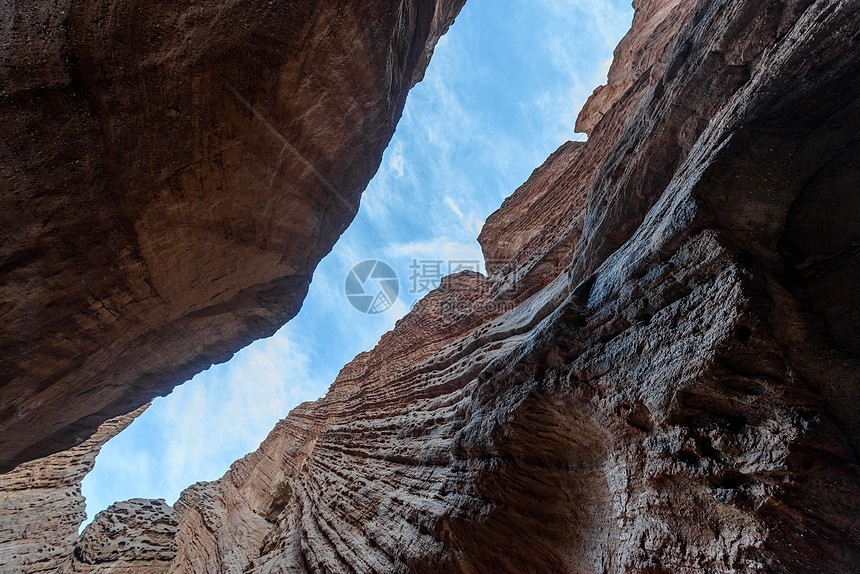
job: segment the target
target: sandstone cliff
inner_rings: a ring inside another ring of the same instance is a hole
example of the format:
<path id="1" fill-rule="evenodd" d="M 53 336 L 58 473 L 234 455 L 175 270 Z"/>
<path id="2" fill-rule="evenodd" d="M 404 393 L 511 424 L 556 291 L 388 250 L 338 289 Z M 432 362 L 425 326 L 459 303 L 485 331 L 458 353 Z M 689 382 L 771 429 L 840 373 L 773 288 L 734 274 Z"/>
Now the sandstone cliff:
<path id="1" fill-rule="evenodd" d="M 20 465 L 13 471 L 0 475 L 0 573 L 56 573 L 69 558 L 77 541 L 79 527 L 86 517 L 84 498 L 81 493 L 81 480 L 92 470 L 97 455 L 104 444 L 123 430 L 146 409 L 147 404 L 134 412 L 106 422 L 87 440 L 68 450 Z"/>
<path id="2" fill-rule="evenodd" d="M 638 2 L 634 28 L 620 46 L 608 86 L 598 91 L 583 111 L 589 142 L 562 146 L 488 221 L 481 235 L 492 275 L 459 274 L 422 301 L 373 351 L 360 355 L 342 371 L 324 399 L 298 407 L 274 429 L 258 451 L 237 462 L 221 480 L 188 488 L 178 502 L 178 552 L 169 572 L 696 572 L 856 572 L 860 557 L 860 453 L 858 297 L 858 202 L 855 194 L 860 121 L 860 61 L 853 47 L 860 36 L 860 2 L 839 0 L 654 2 Z"/>
<path id="3" fill-rule="evenodd" d="M 0 2 L 0 227 L 4 228 L 0 256 L 0 471 L 78 444 L 107 419 L 131 411 L 260 337 L 271 335 L 299 310 L 315 267 L 354 217 L 361 193 L 376 170 L 401 113 L 408 89 L 421 78 L 437 41 L 451 23 L 465 0 L 423 0 L 347 2 L 228 0 L 221 2 L 151 2 L 111 0 Z"/>
<path id="4" fill-rule="evenodd" d="M 488 221 L 481 235 L 490 277 L 466 272 L 447 278 L 369 352 L 344 367 L 324 399 L 299 406 L 277 425 L 258 450 L 235 463 L 222 479 L 187 488 L 175 506 L 178 527 L 170 573 L 442 572 L 853 573 L 860 562 L 860 320 L 860 253 L 860 205 L 856 193 L 860 147 L 860 0 L 638 0 L 634 26 L 617 51 L 608 86 L 597 91 L 579 118 L 590 139 L 562 146 Z"/>

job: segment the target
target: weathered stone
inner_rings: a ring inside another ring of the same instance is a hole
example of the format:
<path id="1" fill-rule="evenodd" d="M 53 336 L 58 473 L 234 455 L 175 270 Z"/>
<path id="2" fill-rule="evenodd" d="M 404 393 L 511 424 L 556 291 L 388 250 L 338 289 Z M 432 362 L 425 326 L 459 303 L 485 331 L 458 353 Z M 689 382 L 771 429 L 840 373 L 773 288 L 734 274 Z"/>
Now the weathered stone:
<path id="1" fill-rule="evenodd" d="M 842 286 L 857 270 L 857 200 L 853 197 L 860 117 L 860 62 L 850 47 L 860 32 L 857 1 L 758 2 L 726 0 L 674 6 L 642 2 L 637 10 L 671 16 L 635 18 L 652 32 L 631 31 L 614 69 L 627 67 L 632 81 L 608 98 L 599 90 L 586 110 L 600 110 L 587 143 L 564 145 L 489 220 L 481 235 L 492 276 L 457 275 L 421 302 L 373 351 L 360 355 L 343 370 L 324 399 L 296 408 L 255 452 L 236 463 L 222 479 L 186 490 L 177 506 L 181 524 L 172 572 L 738 572 L 853 572 L 860 558 L 860 477 L 857 465 L 858 338 L 852 320 L 859 301 Z M 655 45 L 645 74 L 628 53 L 643 38 Z M 838 232 L 820 240 L 827 222 L 835 223 Z"/>
<path id="2" fill-rule="evenodd" d="M 315 267 L 354 217 L 361 193 L 376 170 L 401 113 L 408 90 L 422 75 L 435 45 L 465 0 L 427 0 L 350 2 L 308 1 L 139 2 L 111 0 L 0 3 L 0 222 L 4 235 L 0 245 L 0 471 L 75 445 L 109 418 L 129 412 L 259 338 L 271 335 L 299 310 Z"/>
<path id="3" fill-rule="evenodd" d="M 62 571 L 68 574 L 94 574 L 101 573 L 124 574 L 160 574 L 167 571 L 176 553 L 175 536 L 178 526 L 173 510 L 164 500 L 134 499 L 116 503 L 96 516 L 93 522 L 87 526 L 77 543 L 73 554 Z"/>
<path id="4" fill-rule="evenodd" d="M 84 498 L 81 492 L 81 481 L 94 466 L 96 457 L 103 445 L 133 422 L 147 408 L 145 406 L 132 413 L 104 423 L 95 434 L 79 445 L 65 451 L 19 465 L 14 471 L 0 475 L 0 572 L 5 574 L 38 573 L 56 573 L 71 555 L 78 536 L 78 530 L 86 515 Z"/>
<path id="5" fill-rule="evenodd" d="M 587 142 L 563 146 L 493 215 L 480 235 L 491 276 L 465 272 L 449 277 L 373 348 L 345 366 L 324 398 L 298 407 L 279 423 L 258 450 L 237 461 L 221 479 L 187 488 L 175 506 L 179 526 L 170 573 L 446 572 L 805 573 L 855 573 L 860 559 L 860 334 L 857 329 L 860 227 L 857 159 L 860 155 L 860 0 L 705 0 L 684 3 L 639 0 L 633 28 L 618 52 L 608 88 L 596 92 L 582 116 L 591 134 Z"/>
<path id="6" fill-rule="evenodd" d="M 597 87 L 578 115 L 575 128 L 577 132 L 590 134 L 596 125 L 629 88 L 641 80 L 650 85 L 661 74 L 678 36 L 695 3 L 688 0 L 634 0 L 634 20 L 629 31 L 615 49 L 612 63 L 608 71 L 607 84 Z"/>

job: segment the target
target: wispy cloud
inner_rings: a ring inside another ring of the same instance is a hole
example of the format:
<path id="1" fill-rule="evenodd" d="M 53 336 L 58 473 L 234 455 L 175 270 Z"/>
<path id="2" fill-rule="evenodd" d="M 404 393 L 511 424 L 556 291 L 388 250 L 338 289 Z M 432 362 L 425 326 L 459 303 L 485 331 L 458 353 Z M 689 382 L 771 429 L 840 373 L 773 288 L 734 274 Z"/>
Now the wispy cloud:
<path id="1" fill-rule="evenodd" d="M 389 166 L 395 174 L 394 177 L 398 179 L 403 177 L 406 163 L 405 157 L 401 154 L 395 154 L 390 158 L 389 162 Z"/>
<path id="2" fill-rule="evenodd" d="M 445 196 L 444 201 L 451 209 L 461 220 L 465 220 L 465 217 L 462 212 L 459 208 L 449 196 Z"/>
<path id="3" fill-rule="evenodd" d="M 476 242 L 463 242 L 447 239 L 449 240 L 417 240 L 412 242 L 392 244 L 387 251 L 394 257 L 407 257 L 419 259 L 460 260 L 469 258 L 476 259 L 482 258 L 480 248 Z"/>

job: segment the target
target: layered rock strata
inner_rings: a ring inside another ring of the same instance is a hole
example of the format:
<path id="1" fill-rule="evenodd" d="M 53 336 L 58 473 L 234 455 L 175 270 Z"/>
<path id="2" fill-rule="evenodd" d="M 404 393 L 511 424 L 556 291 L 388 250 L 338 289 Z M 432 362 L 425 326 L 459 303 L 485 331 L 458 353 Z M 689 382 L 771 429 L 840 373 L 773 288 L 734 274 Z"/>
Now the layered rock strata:
<path id="1" fill-rule="evenodd" d="M 85 501 L 81 491 L 81 481 L 92 470 L 97 455 L 105 443 L 127 427 L 146 409 L 146 405 L 136 411 L 104 423 L 94 435 L 77 446 L 62 452 L 20 465 L 13 471 L 0 475 L 0 572 L 5 574 L 36 573 L 58 573 L 72 553 L 78 538 L 78 529 L 86 517 Z"/>
<path id="2" fill-rule="evenodd" d="M 401 113 L 408 89 L 422 77 L 436 43 L 451 23 L 465 0 L 288 1 L 150 2 L 118 0 L 53 1 L 0 3 L 0 184 L 0 350 L 0 472 L 69 447 L 90 436 L 106 419 L 130 412 L 256 339 L 272 334 L 299 310 L 315 267 L 354 217 L 361 193 L 376 170 Z"/>
<path id="3" fill-rule="evenodd" d="M 856 195 L 860 149 L 860 0 L 704 0 L 685 2 L 638 0 L 634 26 L 618 50 L 608 86 L 594 94 L 579 119 L 591 133 L 587 142 L 563 145 L 488 221 L 481 235 L 490 276 L 466 272 L 447 278 L 440 289 L 426 296 L 375 348 L 344 367 L 324 399 L 301 405 L 279 423 L 257 451 L 236 462 L 220 480 L 187 488 L 174 508 L 179 525 L 170 573 L 446 572 L 807 573 L 855 573 L 860 562 L 860 338 L 859 327 L 860 203 Z"/>
<path id="4" fill-rule="evenodd" d="M 829 0 L 786 2 L 711 0 L 696 2 L 638 2 L 636 23 L 619 50 L 610 86 L 598 92 L 583 112 L 590 140 L 561 147 L 488 221 L 481 238 L 493 272 L 488 278 L 461 273 L 422 301 L 376 348 L 345 367 L 324 399 L 298 407 L 274 429 L 258 451 L 237 462 L 221 480 L 193 486 L 176 505 L 180 526 L 172 572 L 696 572 L 855 572 L 860 559 L 860 506 L 857 313 L 858 215 L 856 158 L 860 155 L 860 60 L 852 47 L 860 37 L 860 2 Z"/>

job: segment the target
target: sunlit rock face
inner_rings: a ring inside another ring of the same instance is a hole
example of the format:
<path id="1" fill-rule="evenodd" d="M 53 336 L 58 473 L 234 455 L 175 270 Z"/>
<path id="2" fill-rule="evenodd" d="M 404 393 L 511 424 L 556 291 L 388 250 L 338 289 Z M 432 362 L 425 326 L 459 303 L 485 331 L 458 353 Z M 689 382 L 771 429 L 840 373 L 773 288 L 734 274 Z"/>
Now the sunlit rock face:
<path id="1" fill-rule="evenodd" d="M 134 412 L 106 422 L 87 440 L 77 446 L 62 452 L 19 465 L 14 471 L 0 475 L 0 573 L 55 573 L 60 571 L 71 555 L 78 537 L 78 529 L 86 517 L 85 500 L 81 493 L 81 481 L 92 470 L 97 455 L 105 443 L 123 430 L 146 409 L 146 405 Z"/>
<path id="2" fill-rule="evenodd" d="M 488 220 L 481 237 L 490 276 L 461 272 L 427 296 L 373 349 L 346 365 L 324 398 L 298 407 L 277 425 L 257 451 L 234 463 L 222 479 L 188 488 L 174 507 L 178 525 L 170 573 L 450 572 L 691 573 L 854 573 L 860 563 L 860 409 L 860 335 L 857 331 L 860 207 L 856 192 L 860 151 L 860 1 L 639 0 L 633 27 L 618 49 L 607 88 L 597 90 L 580 117 L 589 141 L 562 145 Z"/>
<path id="3" fill-rule="evenodd" d="M 0 247 L 0 472 L 80 443 L 109 418 L 129 412 L 262 336 L 271 335 L 299 310 L 315 267 L 353 218 L 362 191 L 375 172 L 400 116 L 409 87 L 421 78 L 434 48 L 465 0 L 426 0 L 343 2 L 278 1 L 150 2 L 107 0 L 54 0 L 43 2 L 5 2 L 0 7 L 0 226 L 4 231 Z"/>

